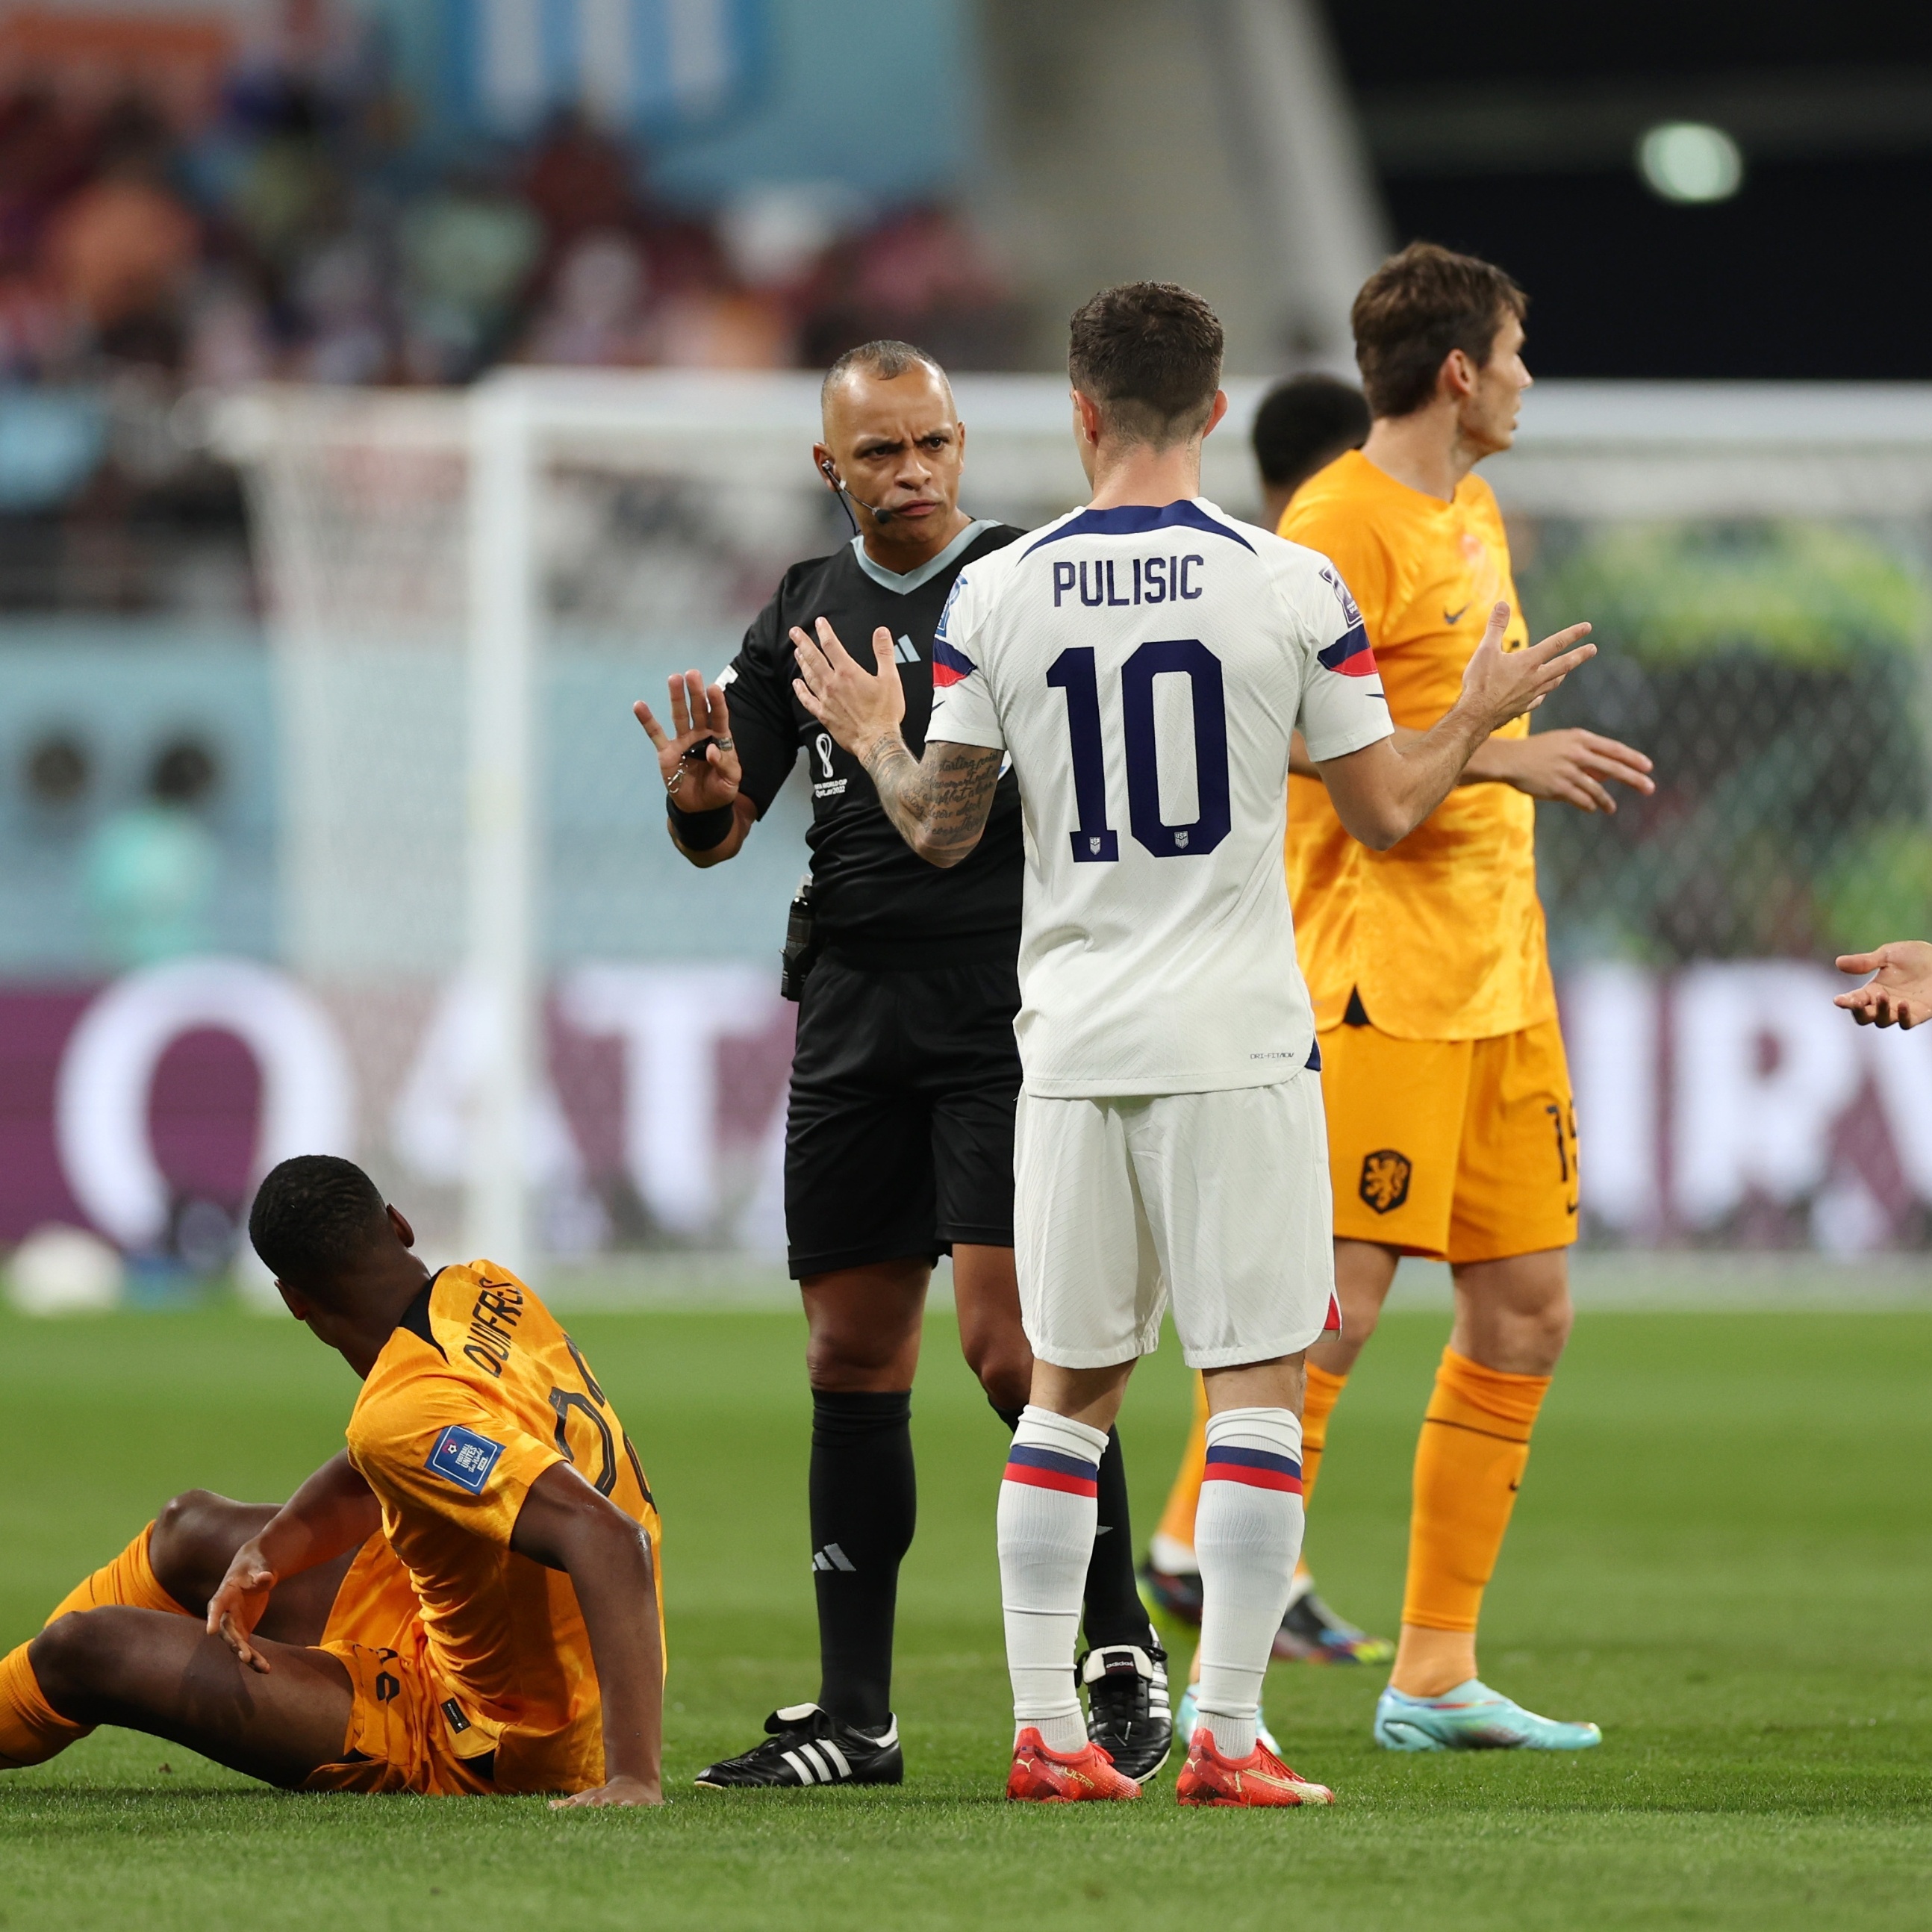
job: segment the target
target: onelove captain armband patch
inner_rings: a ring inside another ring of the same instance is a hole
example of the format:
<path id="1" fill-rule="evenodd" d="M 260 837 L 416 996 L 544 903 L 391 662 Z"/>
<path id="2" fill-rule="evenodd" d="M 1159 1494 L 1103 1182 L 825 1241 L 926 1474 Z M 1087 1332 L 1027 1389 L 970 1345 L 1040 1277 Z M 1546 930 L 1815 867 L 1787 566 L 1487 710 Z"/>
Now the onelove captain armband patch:
<path id="1" fill-rule="evenodd" d="M 504 1448 L 461 1426 L 451 1425 L 441 1432 L 426 1463 L 429 1471 L 473 1495 L 481 1494 Z"/>

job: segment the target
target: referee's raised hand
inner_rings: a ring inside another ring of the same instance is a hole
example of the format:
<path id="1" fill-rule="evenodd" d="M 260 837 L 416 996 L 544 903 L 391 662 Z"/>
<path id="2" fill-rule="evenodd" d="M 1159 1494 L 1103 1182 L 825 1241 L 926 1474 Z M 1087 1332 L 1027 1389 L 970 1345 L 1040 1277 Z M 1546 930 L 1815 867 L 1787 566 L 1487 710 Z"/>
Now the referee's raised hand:
<path id="1" fill-rule="evenodd" d="M 723 687 L 715 683 L 707 688 L 700 672 L 694 669 L 668 680 L 671 732 L 668 734 L 646 703 L 634 703 L 633 712 L 655 748 L 667 794 L 680 812 L 690 814 L 730 806 L 739 794 L 742 770 L 730 735 L 728 710 Z"/>

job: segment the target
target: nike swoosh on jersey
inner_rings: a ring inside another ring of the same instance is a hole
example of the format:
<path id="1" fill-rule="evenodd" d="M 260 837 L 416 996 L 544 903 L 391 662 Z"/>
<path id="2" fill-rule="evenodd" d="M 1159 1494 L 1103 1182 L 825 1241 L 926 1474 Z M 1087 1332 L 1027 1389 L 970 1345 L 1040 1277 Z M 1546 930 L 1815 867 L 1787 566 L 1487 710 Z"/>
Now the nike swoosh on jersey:
<path id="1" fill-rule="evenodd" d="M 1446 610 L 1444 614 L 1445 622 L 1452 626 L 1457 623 L 1467 612 L 1470 606 L 1466 604 L 1453 613 Z"/>

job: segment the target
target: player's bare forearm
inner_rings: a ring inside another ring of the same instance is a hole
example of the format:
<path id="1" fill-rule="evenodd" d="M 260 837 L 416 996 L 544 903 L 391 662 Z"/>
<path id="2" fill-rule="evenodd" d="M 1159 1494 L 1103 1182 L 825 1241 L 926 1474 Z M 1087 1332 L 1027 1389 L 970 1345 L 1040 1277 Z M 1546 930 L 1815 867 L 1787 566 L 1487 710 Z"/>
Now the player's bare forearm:
<path id="1" fill-rule="evenodd" d="M 916 854 L 940 868 L 957 865 L 977 845 L 990 810 L 1002 756 L 998 749 L 938 741 L 928 742 L 922 759 L 914 757 L 903 738 L 904 693 L 897 671 L 892 633 L 882 626 L 873 634 L 875 670 L 868 673 L 850 656 L 829 622 L 820 618 L 815 637 L 796 627 L 790 634 L 800 674 L 793 687 L 802 704 L 865 767 L 892 824 Z"/>
<path id="2" fill-rule="evenodd" d="M 237 1550 L 208 1606 L 206 1625 L 210 1634 L 220 1635 L 248 1667 L 266 1675 L 268 1663 L 249 1640 L 277 1583 L 354 1550 L 380 1528 L 380 1508 L 364 1478 L 351 1466 L 346 1451 L 340 1452 L 309 1478 L 257 1535 Z"/>
<path id="3" fill-rule="evenodd" d="M 998 782 L 1001 754 L 997 749 L 940 742 L 928 745 L 923 758 L 915 760 L 896 729 L 862 749 L 853 747 L 872 779 L 889 818 L 916 854 L 938 867 L 949 868 L 962 862 L 976 848 L 983 832 Z"/>
<path id="4" fill-rule="evenodd" d="M 1387 850 L 1424 821 L 1455 786 L 1466 764 L 1484 736 L 1478 718 L 1454 710 L 1429 732 L 1411 735 L 1405 745 L 1387 738 L 1342 758 L 1324 762 L 1318 769 L 1343 824 L 1352 836 L 1376 850 Z"/>
<path id="5" fill-rule="evenodd" d="M 555 1802 L 556 1807 L 661 1804 L 663 1660 L 651 1549 L 645 1529 L 561 1462 L 549 1468 L 530 1486 L 510 1539 L 513 1551 L 569 1576 L 590 1641 L 602 1706 L 604 1763 L 603 1784 Z"/>
<path id="6" fill-rule="evenodd" d="M 1462 690 L 1456 705 L 1428 731 L 1379 741 L 1340 759 L 1324 761 L 1318 769 L 1342 822 L 1353 836 L 1376 850 L 1388 850 L 1425 820 L 1455 786 L 1472 760 L 1502 725 L 1534 708 L 1594 653 L 1594 646 L 1581 642 L 1589 626 L 1576 625 L 1522 650 L 1504 652 L 1501 647 L 1510 607 L 1498 603 L 1465 671 Z"/>

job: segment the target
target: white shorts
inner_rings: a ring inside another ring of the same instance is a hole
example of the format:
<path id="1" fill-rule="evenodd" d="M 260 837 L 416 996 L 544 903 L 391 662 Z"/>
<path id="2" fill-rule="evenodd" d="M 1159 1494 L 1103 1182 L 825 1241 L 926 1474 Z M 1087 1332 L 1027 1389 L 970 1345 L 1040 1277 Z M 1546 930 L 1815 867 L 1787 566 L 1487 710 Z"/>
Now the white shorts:
<path id="1" fill-rule="evenodd" d="M 1249 1088 L 1120 1099 L 1059 1099 L 1022 1092 L 1016 1126 L 1015 1234 L 1024 1328 L 1038 1358 L 1066 1368 L 1106 1367 L 1154 1352 L 1169 1296 L 1185 1360 L 1196 1369 L 1233 1366 L 1298 1352 L 1334 1328 L 1332 1208 L 1319 1074 L 1305 1070 L 1279 1084 Z"/>

